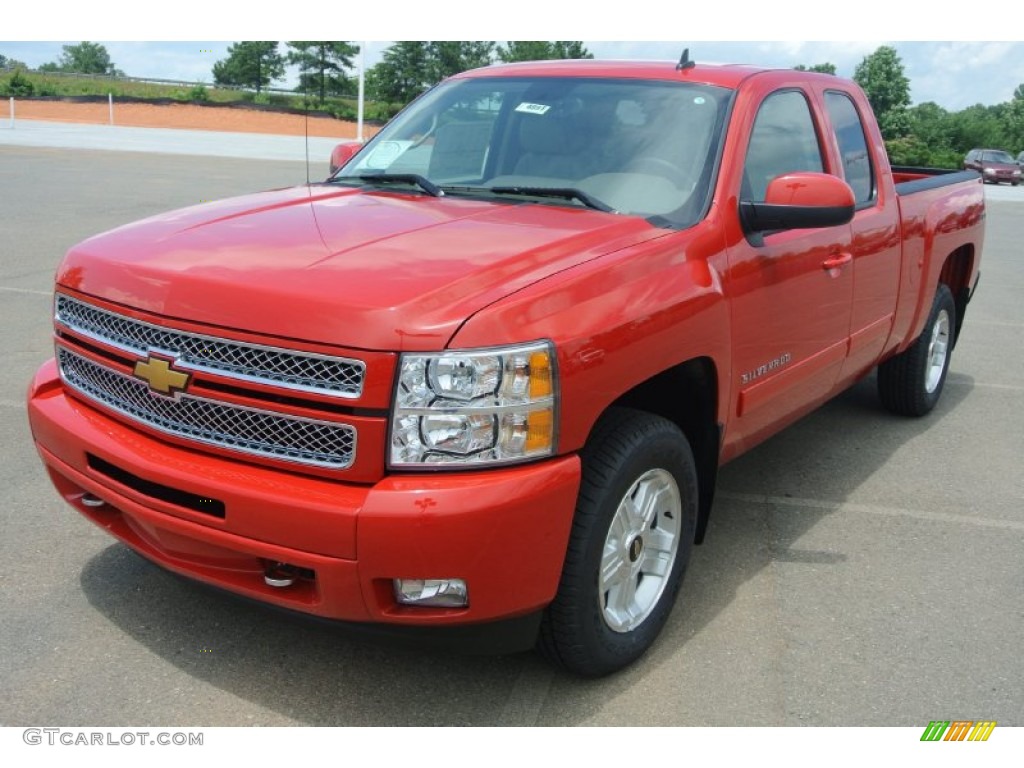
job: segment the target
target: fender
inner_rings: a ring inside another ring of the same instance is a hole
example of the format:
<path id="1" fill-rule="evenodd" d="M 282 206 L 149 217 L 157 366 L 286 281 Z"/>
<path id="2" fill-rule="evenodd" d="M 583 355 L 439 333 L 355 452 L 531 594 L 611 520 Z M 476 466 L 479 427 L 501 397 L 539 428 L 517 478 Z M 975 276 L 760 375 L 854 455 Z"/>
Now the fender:
<path id="1" fill-rule="evenodd" d="M 485 308 L 469 319 L 450 341 L 451 348 L 471 348 L 541 338 L 551 339 L 556 345 L 561 384 L 559 453 L 579 450 L 600 414 L 623 393 L 677 364 L 699 357 L 710 357 L 719 373 L 719 381 L 729 381 L 729 357 L 730 321 L 719 269 L 726 261 L 720 229 L 706 220 L 704 225 L 621 250 L 545 279 Z M 718 420 L 723 421 L 725 399 L 720 392 Z"/>
<path id="2" fill-rule="evenodd" d="M 980 179 L 974 184 L 963 184 L 957 188 L 943 187 L 898 197 L 904 240 L 904 246 L 900 293 L 893 330 L 888 346 L 890 354 L 902 352 L 918 338 L 930 312 L 941 274 L 950 255 L 965 247 L 971 252 L 971 264 L 965 275 L 966 284 L 950 286 L 954 293 L 973 285 L 977 271 L 977 255 L 982 247 L 983 228 L 979 226 L 984 217 L 984 195 Z"/>

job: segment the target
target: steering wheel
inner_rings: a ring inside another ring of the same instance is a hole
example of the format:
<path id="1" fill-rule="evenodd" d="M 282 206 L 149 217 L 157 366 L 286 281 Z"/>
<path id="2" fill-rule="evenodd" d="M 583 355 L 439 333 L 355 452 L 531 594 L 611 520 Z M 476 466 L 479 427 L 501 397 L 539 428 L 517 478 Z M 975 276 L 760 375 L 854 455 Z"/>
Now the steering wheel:
<path id="1" fill-rule="evenodd" d="M 637 173 L 646 173 L 663 177 L 674 183 L 678 188 L 681 184 L 684 177 L 682 169 L 673 163 L 660 157 L 650 156 L 644 156 L 630 163 L 626 170 Z"/>
<path id="2" fill-rule="evenodd" d="M 409 149 L 414 149 L 419 147 L 435 134 L 438 124 L 438 114 L 435 112 L 431 117 L 431 124 L 424 134 L 410 145 Z"/>

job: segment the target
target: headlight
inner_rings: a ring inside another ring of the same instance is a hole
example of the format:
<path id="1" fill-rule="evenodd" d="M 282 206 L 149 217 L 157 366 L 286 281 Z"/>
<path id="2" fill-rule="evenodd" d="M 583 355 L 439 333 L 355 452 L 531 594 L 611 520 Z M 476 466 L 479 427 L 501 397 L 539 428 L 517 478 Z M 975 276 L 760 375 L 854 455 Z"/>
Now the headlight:
<path id="1" fill-rule="evenodd" d="M 991 168 L 985 168 L 984 170 L 984 174 L 991 175 L 995 175 L 996 173 L 995 169 Z"/>
<path id="2" fill-rule="evenodd" d="M 442 465 L 456 466 L 511 463 L 551 455 L 555 449 L 555 412 L 557 397 L 557 380 L 553 348 L 547 341 L 511 347 L 426 354 L 410 353 L 401 355 L 391 427 L 389 466 L 403 468 Z"/>

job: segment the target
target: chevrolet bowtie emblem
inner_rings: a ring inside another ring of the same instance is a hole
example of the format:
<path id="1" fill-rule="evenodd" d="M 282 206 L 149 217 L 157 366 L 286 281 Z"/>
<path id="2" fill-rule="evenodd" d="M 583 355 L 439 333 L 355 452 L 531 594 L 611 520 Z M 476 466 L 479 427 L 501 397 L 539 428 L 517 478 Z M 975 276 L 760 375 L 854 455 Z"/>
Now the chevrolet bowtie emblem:
<path id="1" fill-rule="evenodd" d="M 190 375 L 173 369 L 172 365 L 173 361 L 151 355 L 145 360 L 141 360 L 136 363 L 134 369 L 134 375 L 147 383 L 152 391 L 167 396 L 174 397 L 177 393 L 185 390 L 190 380 Z"/>

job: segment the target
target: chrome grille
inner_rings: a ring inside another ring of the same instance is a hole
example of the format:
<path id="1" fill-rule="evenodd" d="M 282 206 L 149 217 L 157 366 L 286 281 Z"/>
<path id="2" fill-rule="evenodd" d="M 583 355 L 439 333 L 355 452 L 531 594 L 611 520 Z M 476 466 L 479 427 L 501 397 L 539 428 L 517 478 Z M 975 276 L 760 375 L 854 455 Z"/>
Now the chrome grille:
<path id="1" fill-rule="evenodd" d="M 356 434 L 353 428 L 346 425 L 263 411 L 185 394 L 173 399 L 152 394 L 144 382 L 97 364 L 63 347 L 57 346 L 57 357 L 62 378 L 67 385 L 84 396 L 130 418 L 168 434 L 211 445 L 257 456 L 335 469 L 344 469 L 352 464 L 355 452 Z"/>
<path id="2" fill-rule="evenodd" d="M 361 395 L 365 367 L 361 361 L 292 351 L 169 329 L 107 311 L 59 293 L 56 298 L 55 317 L 58 324 L 83 335 L 139 356 L 146 356 L 152 349 L 176 356 L 178 367 L 224 375 L 239 379 L 291 389 L 328 394 L 348 398 L 355 398 Z"/>

